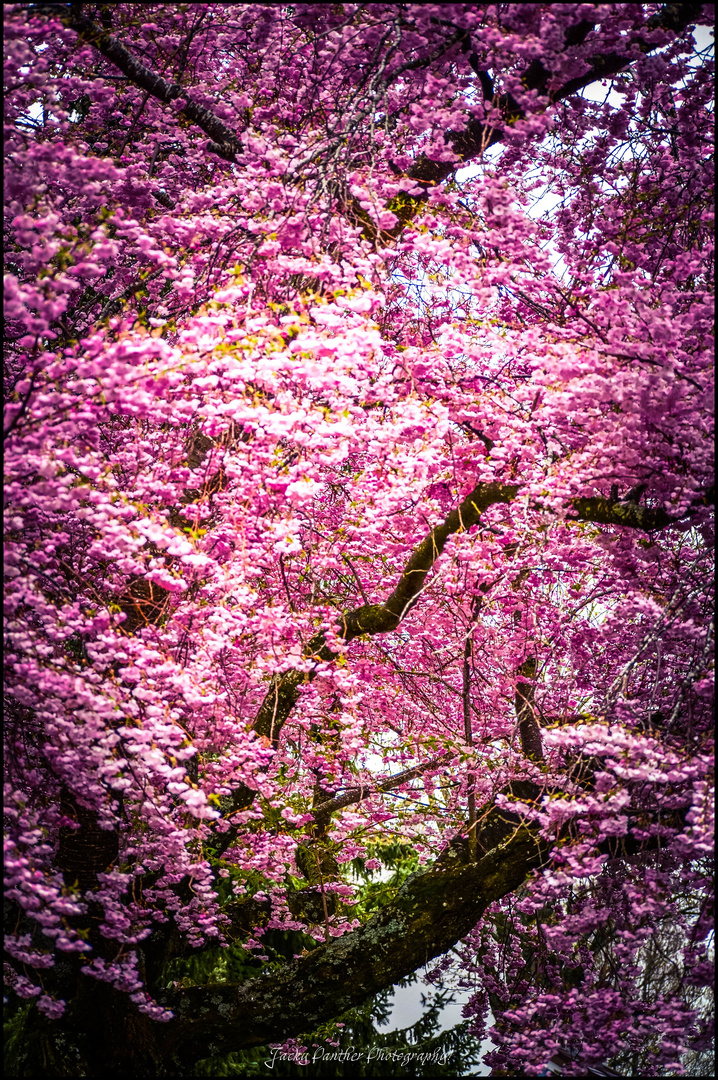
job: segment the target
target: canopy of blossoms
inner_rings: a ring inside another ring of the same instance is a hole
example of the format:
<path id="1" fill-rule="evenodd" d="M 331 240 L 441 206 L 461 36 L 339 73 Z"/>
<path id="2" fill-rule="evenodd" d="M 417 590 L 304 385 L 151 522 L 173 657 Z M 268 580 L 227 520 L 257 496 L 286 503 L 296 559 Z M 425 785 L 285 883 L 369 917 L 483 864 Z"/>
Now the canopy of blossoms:
<path id="1" fill-rule="evenodd" d="M 651 1075 L 680 1075 L 685 1055 L 710 1046 L 712 766 L 712 52 L 696 43 L 712 16 L 701 4 L 220 4 L 10 5 L 6 6 L 5 203 L 6 898 L 6 981 L 15 997 L 34 1000 L 41 1040 L 69 1031 L 87 1062 L 111 1059 L 141 1075 L 183 1075 L 180 1063 L 302 1036 L 432 959 L 434 977 L 473 989 L 466 1013 L 478 1038 L 494 1015 L 492 1068 L 535 1074 L 568 1038 L 577 1076 L 599 1061 Z M 216 978 L 211 988 L 167 977 L 169 962 L 221 949 L 254 964 L 249 981 Z M 392 842 L 412 845 L 416 873 L 375 912 L 362 892 Z M 267 944 L 276 930 L 302 932 L 303 951 L 279 964 Z"/>

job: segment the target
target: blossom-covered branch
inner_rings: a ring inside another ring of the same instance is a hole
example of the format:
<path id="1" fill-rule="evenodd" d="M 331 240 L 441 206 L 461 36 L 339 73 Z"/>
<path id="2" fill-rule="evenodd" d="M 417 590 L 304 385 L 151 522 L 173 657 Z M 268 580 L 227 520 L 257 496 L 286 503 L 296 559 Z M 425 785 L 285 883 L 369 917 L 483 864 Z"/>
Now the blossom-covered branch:
<path id="1" fill-rule="evenodd" d="M 433 528 L 415 549 L 405 567 L 398 584 L 383 604 L 366 604 L 341 616 L 337 629 L 339 639 L 347 644 L 359 636 L 392 632 L 419 598 L 428 574 L 444 550 L 448 538 L 460 530 L 467 530 L 478 523 L 483 512 L 491 506 L 514 501 L 520 490 L 520 485 L 479 483 L 465 498 L 459 506 L 449 514 L 441 524 Z M 660 507 L 648 507 L 629 502 L 621 503 L 600 497 L 575 498 L 570 502 L 572 520 L 627 527 L 648 532 L 666 528 L 682 519 L 673 517 Z M 299 670 L 275 676 L 252 726 L 258 734 L 276 742 L 286 718 L 298 700 L 299 686 L 315 672 Z M 305 653 L 306 657 L 318 663 L 327 663 L 339 654 L 330 646 L 323 633 L 312 638 Z M 713 499 L 711 491 L 695 505 L 704 505 Z M 241 806 L 248 796 L 243 792 Z"/>
<path id="2" fill-rule="evenodd" d="M 98 50 L 102 56 L 123 73 L 133 84 L 167 105 L 178 102 L 178 113 L 185 117 L 212 138 L 206 149 L 231 162 L 242 145 L 240 138 L 219 119 L 212 111 L 191 100 L 181 86 L 164 78 L 149 68 L 128 50 L 117 37 L 82 13 L 82 5 L 75 3 L 66 4 L 32 5 L 30 12 L 33 17 L 47 16 L 60 20 L 62 24 L 75 31 L 83 42 Z"/>

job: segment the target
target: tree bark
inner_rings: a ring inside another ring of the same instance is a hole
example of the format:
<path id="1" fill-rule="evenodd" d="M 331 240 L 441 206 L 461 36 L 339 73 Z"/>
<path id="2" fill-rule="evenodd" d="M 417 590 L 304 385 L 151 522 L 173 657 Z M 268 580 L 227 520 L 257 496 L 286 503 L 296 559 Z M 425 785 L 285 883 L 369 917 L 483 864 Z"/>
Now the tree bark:
<path id="1" fill-rule="evenodd" d="M 547 862 L 551 848 L 517 814 L 492 808 L 483 816 L 478 842 L 484 854 L 473 863 L 450 847 L 429 869 L 413 874 L 391 902 L 359 929 L 321 945 L 302 958 L 244 983 L 164 990 L 153 987 L 149 963 L 145 972 L 149 989 L 161 1004 L 176 1012 L 173 1021 L 157 1024 L 139 1012 L 127 995 L 82 974 L 78 960 L 60 961 L 58 974 L 69 1003 L 62 1020 L 46 1020 L 35 1008 L 15 1010 L 6 1066 L 17 1076 L 192 1076 L 198 1060 L 307 1033 L 386 988 L 450 948 L 470 931 L 489 905 L 520 886 L 532 870 Z M 247 904 L 238 903 L 227 908 L 236 936 L 247 936 Z M 537 785 L 518 783 L 511 790 L 524 801 L 540 795 Z M 143 956 L 153 949 L 153 938 L 163 935 L 161 927 L 138 950 Z M 306 889 L 296 906 L 311 900 Z"/>
<path id="2" fill-rule="evenodd" d="M 200 1058 L 211 1044 L 217 1054 L 278 1041 L 307 1032 L 388 987 L 444 952 L 469 932 L 489 905 L 520 886 L 530 872 L 548 859 L 550 848 L 519 816 L 493 809 L 486 817 L 479 840 L 498 842 L 475 863 L 446 859 L 408 879 L 394 900 L 362 927 L 322 945 L 278 971 L 240 985 L 170 991 L 159 995 L 160 1002 L 176 1011 L 177 1019 L 162 1028 L 161 1037 L 167 1057 L 178 1055 Z"/>
<path id="3" fill-rule="evenodd" d="M 98 25 L 82 14 L 80 4 L 54 5 L 37 4 L 31 14 L 59 18 L 86 43 L 94 47 L 137 86 L 167 105 L 180 98 L 187 101 L 180 112 L 211 138 L 207 150 L 232 163 L 242 148 L 241 138 L 209 110 L 187 99 L 185 91 L 177 84 L 166 80 L 145 66 L 106 28 Z M 627 40 L 625 52 L 597 53 L 587 58 L 588 72 L 570 80 L 549 95 L 553 102 L 564 100 L 597 80 L 612 76 L 629 67 L 636 55 L 630 51 L 633 45 L 644 55 L 658 47 L 646 42 L 639 31 Z M 446 141 L 455 151 L 463 164 L 481 155 L 486 148 L 503 140 L 503 132 L 474 119 L 464 129 L 447 133 Z M 648 30 L 665 29 L 678 35 L 701 16 L 702 3 L 665 4 L 648 22 Z M 457 162 L 439 162 L 421 155 L 407 175 L 428 188 L 442 182 L 456 171 Z M 545 93 L 551 74 L 540 60 L 533 60 L 523 73 L 522 81 L 526 89 Z M 576 26 L 568 29 L 565 34 L 566 47 L 581 44 L 593 28 L 593 23 L 582 19 Z M 522 111 L 510 95 L 503 95 L 498 104 L 505 118 L 520 118 Z M 486 98 L 491 81 L 488 72 L 476 71 Z M 400 213 L 399 229 L 413 216 Z"/>
<path id="4" fill-rule="evenodd" d="M 418 158 L 408 173 L 410 177 L 428 188 L 441 183 L 467 162 L 481 156 L 485 150 L 503 140 L 504 132 L 474 117 L 464 129 L 447 132 L 445 141 L 459 157 L 460 161 L 436 161 L 423 155 Z M 597 53 L 587 59 L 589 69 L 585 74 L 570 80 L 548 95 L 552 102 L 562 101 L 594 82 L 614 75 L 630 66 L 636 54 L 631 52 L 631 46 L 637 46 L 641 54 L 647 54 L 659 46 L 646 43 L 639 31 L 626 41 L 625 52 Z M 666 29 L 678 35 L 701 16 L 702 4 L 689 3 L 685 4 L 666 4 L 648 22 L 649 30 Z M 527 65 L 521 80 L 525 88 L 545 96 L 551 75 L 539 58 Z M 595 25 L 588 21 L 582 20 L 564 33 L 566 47 L 581 45 Z M 503 95 L 497 102 L 504 120 L 519 119 L 523 116 L 522 110 L 510 95 Z M 493 83 L 488 72 L 479 71 L 471 64 L 480 80 L 485 100 L 493 98 Z"/>
<path id="5" fill-rule="evenodd" d="M 515 705 L 522 751 L 528 759 L 538 763 L 544 760 L 540 729 L 535 710 L 534 701 L 534 682 L 520 681 L 527 678 L 534 679 L 536 672 L 536 657 L 528 657 L 519 669 L 519 680 L 516 686 Z"/>
<path id="6" fill-rule="evenodd" d="M 552 844 L 538 836 L 536 827 L 512 811 L 490 807 L 480 814 L 479 861 L 471 861 L 467 843 L 449 846 L 429 869 L 411 875 L 392 901 L 362 927 L 317 947 L 305 956 L 245 982 L 163 990 L 155 987 L 147 964 L 147 985 L 160 1003 L 176 1012 L 172 1022 L 161 1024 L 148 1020 L 124 994 L 83 975 L 75 958 L 59 961 L 57 977 L 65 980 L 68 1009 L 61 1021 L 48 1021 L 33 1007 L 14 1006 L 5 1066 L 13 1076 L 192 1076 L 199 1060 L 308 1034 L 447 951 L 473 928 L 488 906 L 520 887 L 532 871 L 550 864 Z M 605 840 L 597 850 L 613 859 L 628 858 L 662 844 L 660 836 L 646 842 L 629 836 Z M 508 792 L 524 803 L 536 802 L 546 790 L 530 781 L 515 781 Z M 239 903 L 226 909 L 237 937 L 246 935 L 246 904 Z M 663 823 L 677 829 L 685 825 L 685 809 L 662 816 Z M 138 949 L 144 958 L 152 950 L 155 937 L 162 937 L 162 927 Z M 296 906 L 309 900 L 309 890 L 303 890 Z"/>
<path id="7" fill-rule="evenodd" d="M 209 151 L 231 162 L 242 145 L 238 136 L 210 111 L 189 99 L 187 91 L 176 83 L 168 81 L 147 67 L 136 57 L 114 36 L 82 13 L 80 4 L 72 3 L 67 5 L 36 5 L 30 14 L 59 18 L 69 29 L 74 30 L 82 41 L 96 49 L 126 76 L 130 82 L 165 104 L 181 99 L 185 102 L 179 112 L 207 134 L 212 141 L 208 147 Z"/>

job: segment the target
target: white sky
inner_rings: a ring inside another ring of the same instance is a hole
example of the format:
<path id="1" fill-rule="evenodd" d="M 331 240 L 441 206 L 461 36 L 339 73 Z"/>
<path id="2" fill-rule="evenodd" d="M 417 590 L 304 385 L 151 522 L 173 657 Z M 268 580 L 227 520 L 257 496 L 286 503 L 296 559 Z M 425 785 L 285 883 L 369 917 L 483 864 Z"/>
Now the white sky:
<path id="1" fill-rule="evenodd" d="M 394 996 L 387 1026 L 381 1028 L 382 1034 L 405 1028 L 415 1023 L 422 1017 L 424 1010 L 421 1001 L 422 994 L 429 1000 L 433 999 L 437 991 L 433 986 L 424 985 L 420 970 L 418 981 L 406 987 L 399 987 L 394 990 Z M 447 1031 L 463 1021 L 462 1008 L 472 995 L 470 990 L 455 990 L 453 1002 L 445 1006 L 440 1015 L 440 1031 Z M 480 1045 L 473 1068 L 472 1075 L 479 1076 L 490 1076 L 490 1068 L 480 1063 L 480 1058 L 494 1046 L 488 1039 Z M 489 1017 L 489 1027 L 493 1025 L 493 1018 Z"/>

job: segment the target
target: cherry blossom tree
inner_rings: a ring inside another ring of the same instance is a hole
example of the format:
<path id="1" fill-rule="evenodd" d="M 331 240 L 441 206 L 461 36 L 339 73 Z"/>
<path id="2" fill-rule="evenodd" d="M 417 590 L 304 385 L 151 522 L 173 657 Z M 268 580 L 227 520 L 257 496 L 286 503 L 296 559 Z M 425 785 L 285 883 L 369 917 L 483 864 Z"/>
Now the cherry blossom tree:
<path id="1" fill-rule="evenodd" d="M 710 1044 L 711 931 L 712 469 L 712 56 L 693 31 L 711 23 L 712 6 L 696 4 L 68 4 L 6 6 L 6 706 L 6 967 L 15 1075 L 220 1075 L 258 1047 L 303 1047 L 315 1032 L 341 1046 L 341 1016 L 428 963 L 434 980 L 470 987 L 469 1030 L 481 1038 L 493 1013 L 494 1074 L 537 1073 L 560 1046 L 569 1046 L 577 1075 L 600 1060 L 639 1074 L 676 1075 Z"/>

